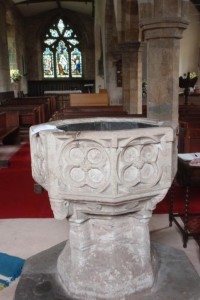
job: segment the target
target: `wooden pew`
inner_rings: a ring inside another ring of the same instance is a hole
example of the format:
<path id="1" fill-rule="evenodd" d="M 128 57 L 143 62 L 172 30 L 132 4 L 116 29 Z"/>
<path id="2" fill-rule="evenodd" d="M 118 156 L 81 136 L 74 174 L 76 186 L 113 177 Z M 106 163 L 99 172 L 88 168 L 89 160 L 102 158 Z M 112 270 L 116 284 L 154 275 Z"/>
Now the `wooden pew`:
<path id="1" fill-rule="evenodd" d="M 55 98 L 53 97 L 21 97 L 23 98 L 11 99 L 6 99 L 2 105 L 5 106 L 14 106 L 18 105 L 22 106 L 27 105 L 38 105 L 40 106 L 41 114 L 41 122 L 47 122 L 51 116 L 55 111 Z"/>
<path id="2" fill-rule="evenodd" d="M 179 124 L 178 145 L 178 152 L 181 153 L 200 152 L 200 105 L 195 104 L 191 104 L 187 105 L 182 104 L 180 105 L 179 106 Z M 143 106 L 143 113 L 147 110 L 146 106 Z"/>
<path id="3" fill-rule="evenodd" d="M 106 93 L 82 93 L 78 94 L 70 94 L 70 106 L 107 106 L 109 105 L 109 101 L 108 94 Z"/>
<path id="4" fill-rule="evenodd" d="M 0 106 L 0 112 L 9 112 L 13 111 L 14 112 L 18 112 L 19 125 L 22 126 L 29 126 L 39 124 L 41 123 L 41 115 L 40 108 L 39 106 L 35 106 L 31 105 L 33 106 Z"/>
<path id="5" fill-rule="evenodd" d="M 37 107 L 39 115 L 38 122 L 39 123 L 43 123 L 48 121 L 50 119 L 46 119 L 45 114 L 45 107 L 43 103 L 41 104 L 34 104 L 28 103 L 28 105 L 26 101 L 23 101 L 19 100 L 19 101 L 14 99 L 14 100 L 4 103 L 0 108 L 4 107 L 5 109 L 8 108 L 14 109 L 15 108 L 19 108 L 20 114 L 20 119 L 22 114 L 21 110 L 22 111 L 23 110 L 35 108 Z"/>
<path id="6" fill-rule="evenodd" d="M 38 104 L 38 105 L 43 103 L 45 106 L 45 121 L 48 121 L 51 116 L 53 115 L 56 110 L 56 97 L 52 95 L 50 97 L 50 95 L 48 96 L 32 97 L 28 96 L 30 97 L 17 98 L 20 100 L 22 99 L 26 101 L 28 102 L 26 103 L 33 104 Z"/>
<path id="7" fill-rule="evenodd" d="M 18 144 L 20 140 L 19 139 L 19 115 L 17 111 L 12 111 L 8 112 L 0 112 L 0 144 Z"/>
<path id="8" fill-rule="evenodd" d="M 189 122 L 195 120 L 200 120 L 200 105 L 179 105 L 179 121 L 184 121 Z"/>
<path id="9" fill-rule="evenodd" d="M 181 153 L 200 152 L 200 136 L 198 137 L 200 133 L 200 105 L 196 104 L 191 104 L 187 105 L 181 104 L 183 105 L 179 105 L 179 133 L 178 148 L 178 152 Z"/>
<path id="10" fill-rule="evenodd" d="M 181 121 L 179 123 L 179 132 L 178 151 L 180 153 L 185 153 L 196 152 L 200 152 L 200 120 L 193 120 L 189 122 Z"/>
<path id="11" fill-rule="evenodd" d="M 122 106 L 100 106 L 102 107 L 94 106 L 82 106 L 78 107 L 69 107 L 64 109 L 60 112 L 55 113 L 52 117 L 52 121 L 63 119 L 81 118 L 96 117 L 120 117 L 127 116 L 127 113 L 124 111 Z"/>
<path id="12" fill-rule="evenodd" d="M 189 128 L 186 133 L 184 143 L 184 152 L 187 153 L 196 152 L 200 152 L 200 128 Z"/>
<path id="13" fill-rule="evenodd" d="M 116 106 L 100 106 L 102 107 L 96 106 L 87 106 L 69 107 L 62 110 L 62 113 L 67 114 L 72 116 L 75 115 L 81 115 L 85 114 L 86 115 L 90 114 L 99 115 L 113 115 L 117 114 L 118 115 L 123 114 L 121 115 L 128 114 L 124 111 L 123 106 L 114 105 Z"/>
<path id="14" fill-rule="evenodd" d="M 197 120 L 199 119 L 200 121 L 200 105 L 193 104 L 187 105 L 186 105 L 182 104 L 184 105 L 179 105 L 179 121 L 186 121 L 188 122 L 194 120 L 194 119 Z M 142 109 L 143 113 L 146 113 L 147 111 L 147 106 L 145 105 L 143 105 Z"/>

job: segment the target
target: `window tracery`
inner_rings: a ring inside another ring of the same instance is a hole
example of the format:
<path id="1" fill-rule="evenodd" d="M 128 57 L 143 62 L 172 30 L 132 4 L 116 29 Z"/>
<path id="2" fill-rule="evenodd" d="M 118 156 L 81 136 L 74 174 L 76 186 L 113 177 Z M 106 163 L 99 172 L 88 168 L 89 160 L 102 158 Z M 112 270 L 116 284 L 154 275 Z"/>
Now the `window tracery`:
<path id="1" fill-rule="evenodd" d="M 46 33 L 43 42 L 44 49 L 43 54 L 43 74 L 44 78 L 78 78 L 82 77 L 82 53 L 80 49 L 80 42 L 77 35 L 69 25 L 64 23 L 63 19 L 60 18 L 52 25 Z"/>

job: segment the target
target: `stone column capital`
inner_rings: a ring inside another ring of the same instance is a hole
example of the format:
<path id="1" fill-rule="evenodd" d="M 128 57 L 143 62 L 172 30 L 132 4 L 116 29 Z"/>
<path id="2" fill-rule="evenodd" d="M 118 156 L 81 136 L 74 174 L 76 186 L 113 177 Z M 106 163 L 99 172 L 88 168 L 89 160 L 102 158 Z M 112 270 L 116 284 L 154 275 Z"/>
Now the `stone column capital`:
<path id="1" fill-rule="evenodd" d="M 145 40 L 163 38 L 174 38 L 181 39 L 183 31 L 186 29 L 189 23 L 187 21 L 180 18 L 170 18 L 163 20 L 157 19 L 147 19 L 139 24 L 144 34 Z"/>

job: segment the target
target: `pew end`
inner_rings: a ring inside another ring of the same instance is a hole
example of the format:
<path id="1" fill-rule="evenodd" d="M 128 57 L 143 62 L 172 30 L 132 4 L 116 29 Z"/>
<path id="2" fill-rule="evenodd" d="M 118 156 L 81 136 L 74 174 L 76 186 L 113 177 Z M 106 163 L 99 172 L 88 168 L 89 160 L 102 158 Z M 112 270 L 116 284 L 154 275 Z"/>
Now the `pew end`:
<path id="1" fill-rule="evenodd" d="M 109 106 L 109 102 L 108 93 L 86 93 L 82 94 L 70 94 L 70 106 Z"/>

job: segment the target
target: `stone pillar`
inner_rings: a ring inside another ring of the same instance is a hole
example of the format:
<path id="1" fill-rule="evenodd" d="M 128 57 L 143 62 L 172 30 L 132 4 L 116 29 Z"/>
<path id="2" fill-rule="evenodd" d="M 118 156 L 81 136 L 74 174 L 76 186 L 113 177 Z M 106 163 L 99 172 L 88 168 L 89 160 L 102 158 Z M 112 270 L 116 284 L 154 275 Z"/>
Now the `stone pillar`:
<path id="1" fill-rule="evenodd" d="M 147 217 L 144 213 L 140 215 L 136 213 L 117 216 L 110 216 L 103 213 L 100 206 L 93 207 L 94 211 L 93 215 L 88 216 L 81 214 L 84 209 L 81 205 L 76 205 L 75 214 L 68 220 L 70 221 L 69 238 L 64 249 L 59 258 L 57 265 L 59 276 L 69 295 L 79 299 L 122 299 L 126 296 L 134 295 L 135 292 L 139 292 L 152 287 L 154 280 L 154 271 L 157 267 L 155 253 L 151 253 L 150 248 L 149 232 L 148 225 L 151 214 Z M 100 216 L 96 215 L 96 209 L 100 209 Z"/>
<path id="2" fill-rule="evenodd" d="M 180 41 L 183 32 L 187 27 L 188 23 L 184 18 L 186 7 L 185 5 L 187 1 L 176 1 L 178 0 L 171 1 L 162 0 L 158 1 L 148 1 L 140 3 L 140 22 L 143 33 L 144 39 L 147 43 L 147 117 L 151 119 L 160 120 L 172 120 L 176 122 L 178 121 L 178 93 L 179 63 Z"/>
<path id="3" fill-rule="evenodd" d="M 120 45 L 122 53 L 122 73 L 123 95 L 123 100 L 124 110 L 131 114 L 142 113 L 142 59 L 143 43 L 137 42 L 127 42 Z"/>
<path id="4" fill-rule="evenodd" d="M 6 11 L 5 4 L 1 2 L 0 3 L 0 50 L 0 91 L 8 91 L 10 88 L 10 81 L 9 66 L 8 47 L 7 41 L 7 37 L 6 32 L 7 34 L 6 21 Z"/>

